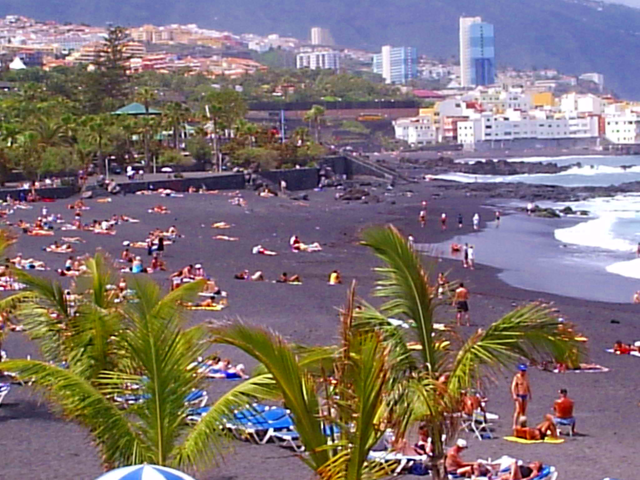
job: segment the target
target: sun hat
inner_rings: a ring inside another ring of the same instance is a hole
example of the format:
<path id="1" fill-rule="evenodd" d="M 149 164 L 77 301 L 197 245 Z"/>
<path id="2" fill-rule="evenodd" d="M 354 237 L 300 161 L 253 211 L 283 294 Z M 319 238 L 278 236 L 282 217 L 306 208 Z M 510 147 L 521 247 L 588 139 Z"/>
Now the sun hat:
<path id="1" fill-rule="evenodd" d="M 524 372 L 526 372 L 528 368 L 526 364 L 519 364 L 518 366 L 518 370 Z"/>
<path id="2" fill-rule="evenodd" d="M 461 438 L 456 441 L 456 446 L 458 446 L 460 448 L 467 448 L 468 446 L 467 441 L 464 439 Z"/>
<path id="3" fill-rule="evenodd" d="M 195 265 L 195 268 L 202 268 L 202 265 L 198 263 L 198 264 Z"/>

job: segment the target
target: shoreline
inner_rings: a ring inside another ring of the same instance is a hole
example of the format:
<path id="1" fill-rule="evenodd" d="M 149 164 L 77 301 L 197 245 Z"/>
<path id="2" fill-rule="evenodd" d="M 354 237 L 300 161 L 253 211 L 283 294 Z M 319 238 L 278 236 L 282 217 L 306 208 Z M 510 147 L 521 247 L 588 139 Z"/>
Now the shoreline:
<path id="1" fill-rule="evenodd" d="M 359 245 L 359 232 L 368 225 L 395 224 L 405 235 L 412 234 L 418 243 L 447 243 L 457 235 L 474 235 L 470 220 L 475 212 L 481 213 L 480 236 L 491 230 L 494 210 L 488 205 L 498 199 L 482 192 L 471 193 L 427 182 L 393 189 L 371 189 L 379 201 L 334 201 L 334 191 L 308 192 L 309 202 L 298 202 L 279 197 L 262 198 L 249 191 L 241 192 L 248 204 L 246 209 L 229 204 L 230 195 L 185 195 L 180 198 L 132 195 L 113 198 L 111 203 L 86 202 L 92 207 L 84 216 L 86 222 L 120 212 L 140 219 L 141 223 L 117 226 L 118 235 L 104 237 L 85 232 L 79 233 L 88 243 L 78 245 L 78 254 L 94 251 L 98 246 L 115 256 L 122 250 L 122 240 L 142 240 L 150 229 L 176 224 L 185 237 L 165 251 L 169 271 L 150 275 L 168 290 L 168 273 L 188 263 L 201 263 L 229 294 L 229 307 L 221 312 L 193 312 L 189 324 L 215 319 L 239 319 L 273 329 L 296 342 L 319 345 L 332 343 L 337 334 L 338 318 L 336 309 L 345 303 L 348 283 L 358 280 L 358 295 L 377 304 L 371 294 L 376 276 L 371 270 L 379 263 L 367 249 Z M 471 445 L 464 458 L 495 458 L 507 454 L 527 461 L 540 460 L 558 467 L 561 479 L 635 478 L 633 459 L 636 434 L 628 425 L 640 425 L 640 409 L 626 387 L 640 382 L 640 368 L 633 368 L 638 359 L 613 356 L 603 351 L 619 338 L 625 341 L 640 339 L 636 305 L 586 301 L 512 287 L 500 278 L 501 270 L 484 265 L 482 249 L 477 252 L 478 267 L 473 272 L 462 268 L 459 261 L 433 259 L 433 269 L 449 271 L 449 280 L 459 279 L 471 288 L 471 323 L 483 328 L 518 305 L 539 300 L 552 303 L 562 316 L 578 325 L 579 331 L 590 338 L 590 360 L 612 368 L 607 374 L 553 374 L 532 369 L 531 376 L 535 397 L 528 416 L 535 422 L 547 413 L 559 387 L 566 387 L 576 401 L 579 429 L 585 436 L 570 438 L 561 446 L 542 444 L 534 447 L 506 442 L 501 437 L 509 433 L 513 404 L 507 392 L 511 372 L 499 372 L 488 381 L 489 410 L 499 414 L 494 440 L 480 442 L 465 434 Z M 28 388 L 14 388 L 0 410 L 0 445 L 6 457 L 2 475 L 6 480 L 58 478 L 96 478 L 101 472 L 99 457 L 83 428 L 51 415 L 45 404 L 37 404 Z M 233 442 L 235 450 L 220 467 L 198 474 L 198 480 L 278 478 L 288 480 L 311 477 L 303 463 L 288 451 L 272 445 L 259 446 Z M 22 236 L 7 256 L 20 252 L 46 260 L 54 269 L 61 265 L 64 258 L 41 251 L 54 239 Z M 269 280 L 285 271 L 302 275 L 302 287 L 260 282 L 233 281 L 233 274 L 244 269 L 262 270 Z M 22 334 L 10 334 L 4 346 L 12 358 L 37 354 L 36 346 Z M 292 253 L 288 247 L 289 236 L 295 232 L 305 242 L 320 241 L 324 251 L 312 254 Z M 211 237 L 218 233 L 209 226 L 219 220 L 233 225 L 228 234 L 239 237 L 237 242 L 214 241 Z M 327 274 L 336 267 L 343 273 L 344 285 L 333 287 L 326 285 Z M 251 368 L 255 366 L 236 350 L 221 347 L 220 353 Z M 68 200 L 46 204 L 50 212 L 69 217 Z M 42 204 L 33 204 L 34 208 L 9 217 L 11 221 L 34 219 Z M 279 252 L 277 258 L 251 254 L 251 246 L 259 244 Z M 212 381 L 208 389 L 214 399 L 228 389 L 228 383 Z M 428 202 L 427 226 L 421 229 L 417 221 L 422 199 Z M 166 215 L 152 215 L 146 210 L 159 202 L 172 211 Z M 437 313 L 438 319 L 451 323 L 454 311 L 447 305 Z M 444 233 L 439 228 L 439 214 L 447 211 L 450 226 Z M 501 228 L 519 216 L 504 213 Z M 455 221 L 458 213 L 463 215 L 464 227 L 459 231 Z M 475 330 L 463 327 L 460 334 L 467 336 Z M 57 278 L 52 270 L 42 276 Z"/>

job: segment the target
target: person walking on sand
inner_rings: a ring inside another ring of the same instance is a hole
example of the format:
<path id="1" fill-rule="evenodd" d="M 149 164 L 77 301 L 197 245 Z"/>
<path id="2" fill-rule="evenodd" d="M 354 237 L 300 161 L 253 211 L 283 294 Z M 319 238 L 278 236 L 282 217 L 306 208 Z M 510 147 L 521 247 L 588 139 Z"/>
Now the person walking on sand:
<path id="1" fill-rule="evenodd" d="M 501 215 L 501 214 L 500 210 L 496 210 L 495 213 L 496 222 L 496 227 L 498 227 L 500 223 Z"/>
<path id="2" fill-rule="evenodd" d="M 476 212 L 473 217 L 472 220 L 473 224 L 473 228 L 474 230 L 478 230 L 479 228 L 480 217 L 478 213 Z"/>
<path id="3" fill-rule="evenodd" d="M 445 212 L 444 211 L 441 215 L 441 228 L 443 231 L 446 230 L 447 226 L 447 216 Z"/>
<path id="4" fill-rule="evenodd" d="M 633 303 L 636 304 L 640 304 L 640 289 L 638 292 L 637 290 L 633 296 Z"/>
<path id="5" fill-rule="evenodd" d="M 425 209 L 422 209 L 419 214 L 419 222 L 422 228 L 424 228 L 426 225 L 426 219 L 427 213 Z"/>
<path id="6" fill-rule="evenodd" d="M 460 230 L 463 226 L 463 217 L 462 213 L 459 213 L 458 216 L 458 227 Z"/>
<path id="7" fill-rule="evenodd" d="M 527 213 L 528 215 L 532 215 L 534 211 L 534 204 L 531 202 L 530 201 L 527 205 Z"/>
<path id="8" fill-rule="evenodd" d="M 527 364 L 520 364 L 518 367 L 518 371 L 514 376 L 511 386 L 511 391 L 512 397 L 515 403 L 515 409 L 513 421 L 513 426 L 514 430 L 518 426 L 519 418 L 526 415 L 528 403 L 532 399 L 532 395 L 529 380 L 527 373 Z"/>
<path id="9" fill-rule="evenodd" d="M 464 283 L 461 282 L 458 287 L 455 291 L 453 300 L 453 304 L 456 308 L 456 317 L 457 325 L 460 327 L 465 316 L 466 318 L 466 325 L 469 326 L 470 324 L 470 318 L 468 302 L 470 296 L 469 292 L 467 288 L 465 288 Z"/>

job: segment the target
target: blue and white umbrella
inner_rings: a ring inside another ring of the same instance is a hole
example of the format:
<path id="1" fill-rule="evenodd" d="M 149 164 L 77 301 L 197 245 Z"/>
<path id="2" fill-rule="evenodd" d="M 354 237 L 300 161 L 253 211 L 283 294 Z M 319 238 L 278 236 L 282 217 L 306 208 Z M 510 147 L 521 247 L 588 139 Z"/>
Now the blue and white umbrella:
<path id="1" fill-rule="evenodd" d="M 170 468 L 152 465 L 139 465 L 133 466 L 125 467 L 110 471 L 99 477 L 97 480 L 196 480 L 191 477 L 179 471 Z"/>

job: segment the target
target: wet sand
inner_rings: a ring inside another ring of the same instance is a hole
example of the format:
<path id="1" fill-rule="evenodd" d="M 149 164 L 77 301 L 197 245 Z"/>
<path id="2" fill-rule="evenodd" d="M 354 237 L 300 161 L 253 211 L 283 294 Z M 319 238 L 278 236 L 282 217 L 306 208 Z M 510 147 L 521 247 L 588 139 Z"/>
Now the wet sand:
<path id="1" fill-rule="evenodd" d="M 458 191 L 445 191 L 441 197 L 433 198 L 435 183 L 410 186 L 415 193 L 411 196 L 377 190 L 381 203 L 341 202 L 333 199 L 334 191 L 309 193 L 310 202 L 304 204 L 281 198 L 261 198 L 248 191 L 242 192 L 249 205 L 245 208 L 231 205 L 227 195 L 185 195 L 181 198 L 162 198 L 157 195 L 114 197 L 111 203 L 88 202 L 92 209 L 84 213 L 84 220 L 109 218 L 114 212 L 141 219 L 141 223 L 119 225 L 115 237 L 78 232 L 88 242 L 78 246 L 78 254 L 101 248 L 118 257 L 124 240 L 144 240 L 149 229 L 174 225 L 186 236 L 167 248 L 165 258 L 171 271 L 190 263 L 201 263 L 229 295 L 229 307 L 221 312 L 192 312 L 191 323 L 211 319 L 240 319 L 276 330 L 296 341 L 311 344 L 329 344 L 336 338 L 338 322 L 336 308 L 344 303 L 347 286 L 353 278 L 358 282 L 358 294 L 368 299 L 375 277 L 371 270 L 378 262 L 366 249 L 358 245 L 359 231 L 366 226 L 392 223 L 421 243 L 442 243 L 455 235 L 472 233 L 471 216 L 478 210 L 483 219 L 493 219 L 493 210 L 479 207 L 486 202 L 484 195 L 468 196 Z M 468 436 L 470 447 L 464 458 L 494 458 L 506 454 L 526 460 L 540 460 L 558 467 L 561 479 L 600 480 L 606 476 L 633 480 L 639 464 L 635 442 L 640 428 L 639 390 L 640 358 L 620 357 L 603 352 L 618 339 L 629 342 L 640 339 L 640 324 L 635 305 L 594 302 L 514 288 L 499 279 L 500 270 L 480 264 L 474 272 L 462 268 L 459 261 L 433 259 L 433 269 L 450 271 L 449 278 L 463 280 L 471 290 L 472 322 L 483 327 L 519 304 L 540 299 L 553 302 L 565 318 L 578 324 L 582 332 L 589 337 L 590 360 L 611 368 L 611 372 L 594 374 L 580 373 L 554 374 L 532 370 L 533 399 L 528 416 L 532 424 L 549 412 L 558 388 L 566 387 L 575 401 L 578 430 L 585 435 L 567 439 L 563 445 L 519 445 L 501 440 L 509 432 L 513 407 L 508 390 L 511 372 L 498 375 L 489 390 L 489 410 L 500 415 L 494 440 L 479 441 Z M 32 479 L 96 478 L 102 472 L 98 455 L 84 429 L 53 416 L 26 388 L 14 387 L 0 410 L 0 450 L 5 455 L 0 477 L 7 480 Z M 289 480 L 312 477 L 307 468 L 290 452 L 271 445 L 261 447 L 234 442 L 235 450 L 220 467 L 198 475 L 199 480 L 261 479 L 278 478 Z M 56 232 L 56 236 L 40 238 L 21 235 L 18 244 L 9 251 L 45 260 L 53 268 L 61 268 L 66 256 L 42 252 L 41 248 L 64 236 L 76 236 L 76 232 Z M 269 281 L 284 271 L 302 276 L 302 286 L 234 281 L 233 274 L 245 269 L 262 270 Z M 37 348 L 21 334 L 11 334 L 4 347 L 13 358 L 37 353 Z M 306 243 L 320 242 L 324 251 L 316 253 L 292 253 L 288 246 L 289 236 L 295 233 Z M 35 204 L 32 210 L 19 211 L 9 219 L 34 220 L 43 204 Z M 429 201 L 427 228 L 420 228 L 417 220 L 421 200 Z M 345 283 L 340 286 L 327 286 L 327 277 L 334 268 L 341 270 Z M 72 219 L 64 200 L 47 205 L 50 211 Z M 252 255 L 251 248 L 258 244 L 280 253 L 275 257 Z M 147 214 L 147 209 L 160 202 L 172 211 L 167 215 Z M 441 232 L 438 217 L 443 210 L 449 215 L 449 230 Z M 252 364 L 235 350 L 220 349 L 235 361 Z M 226 381 L 211 381 L 211 394 L 230 388 Z M 234 226 L 227 230 L 213 230 L 209 225 L 222 220 Z M 576 290 L 599 288 L 573 277 Z M 236 243 L 211 239 L 215 234 L 240 237 Z M 151 275 L 168 288 L 168 271 Z M 456 217 L 461 211 L 466 221 L 463 230 L 457 230 Z M 447 309 L 440 312 L 441 319 L 451 321 L 454 312 Z M 515 218 L 515 214 L 502 217 L 503 226 Z M 544 252 L 531 250 L 532 259 Z M 511 242 L 505 227 L 504 243 Z M 145 250 L 136 250 L 148 262 Z M 463 334 L 469 334 L 474 328 L 463 328 Z M 54 278 L 53 270 L 43 274 Z"/>

